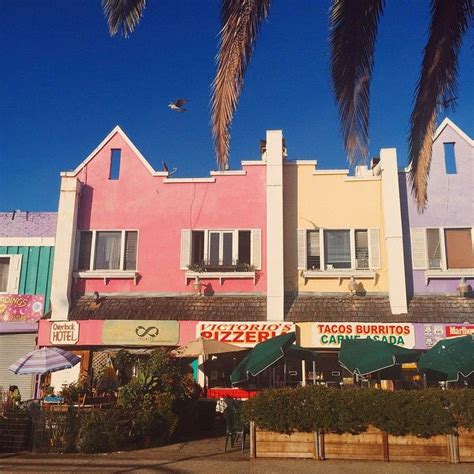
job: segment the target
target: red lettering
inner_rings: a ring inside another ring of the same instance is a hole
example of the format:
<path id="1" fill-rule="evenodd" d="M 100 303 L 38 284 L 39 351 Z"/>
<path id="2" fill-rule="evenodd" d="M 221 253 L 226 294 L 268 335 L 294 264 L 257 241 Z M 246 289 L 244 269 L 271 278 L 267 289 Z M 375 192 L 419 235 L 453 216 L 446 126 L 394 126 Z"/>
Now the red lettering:
<path id="1" fill-rule="evenodd" d="M 245 333 L 244 331 L 236 331 L 234 336 L 232 342 L 237 343 L 244 343 L 245 341 L 244 337 L 243 337 Z"/>
<path id="2" fill-rule="evenodd" d="M 403 334 L 405 335 L 409 335 L 411 331 L 409 330 L 411 329 L 410 326 L 404 326 L 403 329 Z"/>
<path id="3" fill-rule="evenodd" d="M 213 333 L 210 331 L 202 331 L 201 333 L 201 337 L 204 339 L 212 339 L 213 337 Z"/>
<path id="4" fill-rule="evenodd" d="M 219 340 L 223 342 L 233 342 L 230 339 L 231 331 L 222 331 L 221 334 L 221 338 Z"/>
<path id="5" fill-rule="evenodd" d="M 258 342 L 262 342 L 268 340 L 270 338 L 270 334 L 269 333 L 265 331 L 262 331 L 258 333 Z"/>
<path id="6" fill-rule="evenodd" d="M 250 332 L 250 331 L 245 334 L 245 342 L 248 343 L 252 343 L 257 342 L 256 337 L 257 333 L 255 332 Z"/>

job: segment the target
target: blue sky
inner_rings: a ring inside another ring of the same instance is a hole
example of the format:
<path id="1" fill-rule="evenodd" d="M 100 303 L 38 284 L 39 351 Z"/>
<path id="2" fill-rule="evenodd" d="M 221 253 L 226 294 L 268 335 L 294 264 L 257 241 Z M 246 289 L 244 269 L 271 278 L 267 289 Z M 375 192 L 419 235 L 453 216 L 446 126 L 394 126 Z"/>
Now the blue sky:
<path id="1" fill-rule="evenodd" d="M 109 37 L 99 0 L 0 0 L 0 57 L 2 74 L 0 84 L 0 210 L 57 210 L 59 172 L 73 169 L 90 153 L 115 125 L 119 124 L 154 167 L 160 170 L 162 160 L 179 169 L 176 176 L 205 176 L 216 167 L 209 124 L 210 84 L 214 76 L 219 24 L 219 1 L 172 0 L 150 1 L 140 25 L 129 39 Z M 258 158 L 258 144 L 267 129 L 283 129 L 291 159 L 317 159 L 319 168 L 343 168 L 347 166 L 339 131 L 337 111 L 331 94 L 328 67 L 328 1 L 301 0 L 289 1 L 275 0 L 267 22 L 263 26 L 252 62 L 247 72 L 244 89 L 232 128 L 231 168 L 239 168 L 240 160 Z M 413 94 L 417 79 L 428 25 L 429 1 L 389 0 L 380 25 L 372 90 L 370 137 L 370 154 L 377 155 L 380 147 L 397 147 L 400 166 L 406 164 L 406 139 Z M 474 135 L 474 101 L 473 34 L 471 28 L 460 58 L 458 111 L 448 115 L 470 135 Z M 167 108 L 168 102 L 179 97 L 189 98 L 187 114 L 174 113 Z"/>

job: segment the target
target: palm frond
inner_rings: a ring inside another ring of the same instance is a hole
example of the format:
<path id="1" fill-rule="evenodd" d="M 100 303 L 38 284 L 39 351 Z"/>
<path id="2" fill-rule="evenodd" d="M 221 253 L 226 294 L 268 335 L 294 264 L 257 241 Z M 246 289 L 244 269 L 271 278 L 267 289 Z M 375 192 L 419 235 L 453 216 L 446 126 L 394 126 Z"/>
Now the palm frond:
<path id="1" fill-rule="evenodd" d="M 123 36 L 127 37 L 132 33 L 142 17 L 144 9 L 145 9 L 147 0 L 102 0 L 102 6 L 108 23 L 109 31 L 112 36 L 116 35 L 120 30 Z"/>
<path id="2" fill-rule="evenodd" d="M 267 17 L 271 0 L 222 0 L 221 11 L 221 17 L 222 27 L 220 33 L 219 51 L 216 59 L 217 63 L 217 71 L 212 86 L 212 92 L 211 121 L 218 166 L 223 169 L 228 162 L 230 134 L 230 125 L 232 121 L 243 85 L 244 75 L 252 54 L 261 24 Z"/>
<path id="3" fill-rule="evenodd" d="M 473 17 L 473 5 L 471 0 L 432 0 L 431 10 L 432 14 L 428 41 L 425 48 L 420 77 L 416 88 L 414 106 L 410 120 L 409 148 L 410 178 L 412 189 L 412 193 L 416 199 L 418 210 L 423 212 L 427 203 L 427 183 L 431 164 L 433 139 L 437 116 L 437 105 L 442 98 L 457 96 L 457 81 L 458 59 L 463 37 Z"/>
<path id="4" fill-rule="evenodd" d="M 330 45 L 331 49 L 331 72 L 332 88 L 339 110 L 341 131 L 348 159 L 351 164 L 358 161 L 362 162 L 367 158 L 369 137 L 368 136 L 370 101 L 370 88 L 374 59 L 374 53 L 379 20 L 384 8 L 384 0 L 333 0 L 331 7 Z"/>

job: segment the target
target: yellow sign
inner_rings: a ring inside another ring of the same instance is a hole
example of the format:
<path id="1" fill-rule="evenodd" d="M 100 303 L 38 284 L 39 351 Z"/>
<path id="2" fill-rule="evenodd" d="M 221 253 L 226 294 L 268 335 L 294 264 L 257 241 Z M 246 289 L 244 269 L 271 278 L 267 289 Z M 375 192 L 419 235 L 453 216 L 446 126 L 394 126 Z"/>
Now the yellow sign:
<path id="1" fill-rule="evenodd" d="M 179 337 L 179 325 L 178 321 L 135 320 L 134 320 L 104 320 L 102 335 L 102 341 L 104 345 L 148 346 L 174 346 L 178 345 Z"/>

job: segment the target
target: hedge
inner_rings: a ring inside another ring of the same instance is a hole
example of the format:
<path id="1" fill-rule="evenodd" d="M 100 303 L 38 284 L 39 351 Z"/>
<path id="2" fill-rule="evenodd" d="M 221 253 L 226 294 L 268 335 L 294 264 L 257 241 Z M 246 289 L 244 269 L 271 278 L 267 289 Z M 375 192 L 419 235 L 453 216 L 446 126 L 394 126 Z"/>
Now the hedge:
<path id="1" fill-rule="evenodd" d="M 293 431 L 311 432 L 316 431 L 335 433 L 362 433 L 370 424 L 392 435 L 401 436 L 411 434 L 420 437 L 430 437 L 435 435 L 453 433 L 459 428 L 474 429 L 474 389 L 453 390 L 425 389 L 427 390 L 390 392 L 372 389 L 345 389 L 341 390 L 315 386 L 289 388 L 264 391 L 243 404 L 243 417 L 248 421 L 255 421 L 260 428 L 281 433 L 289 433 Z"/>

